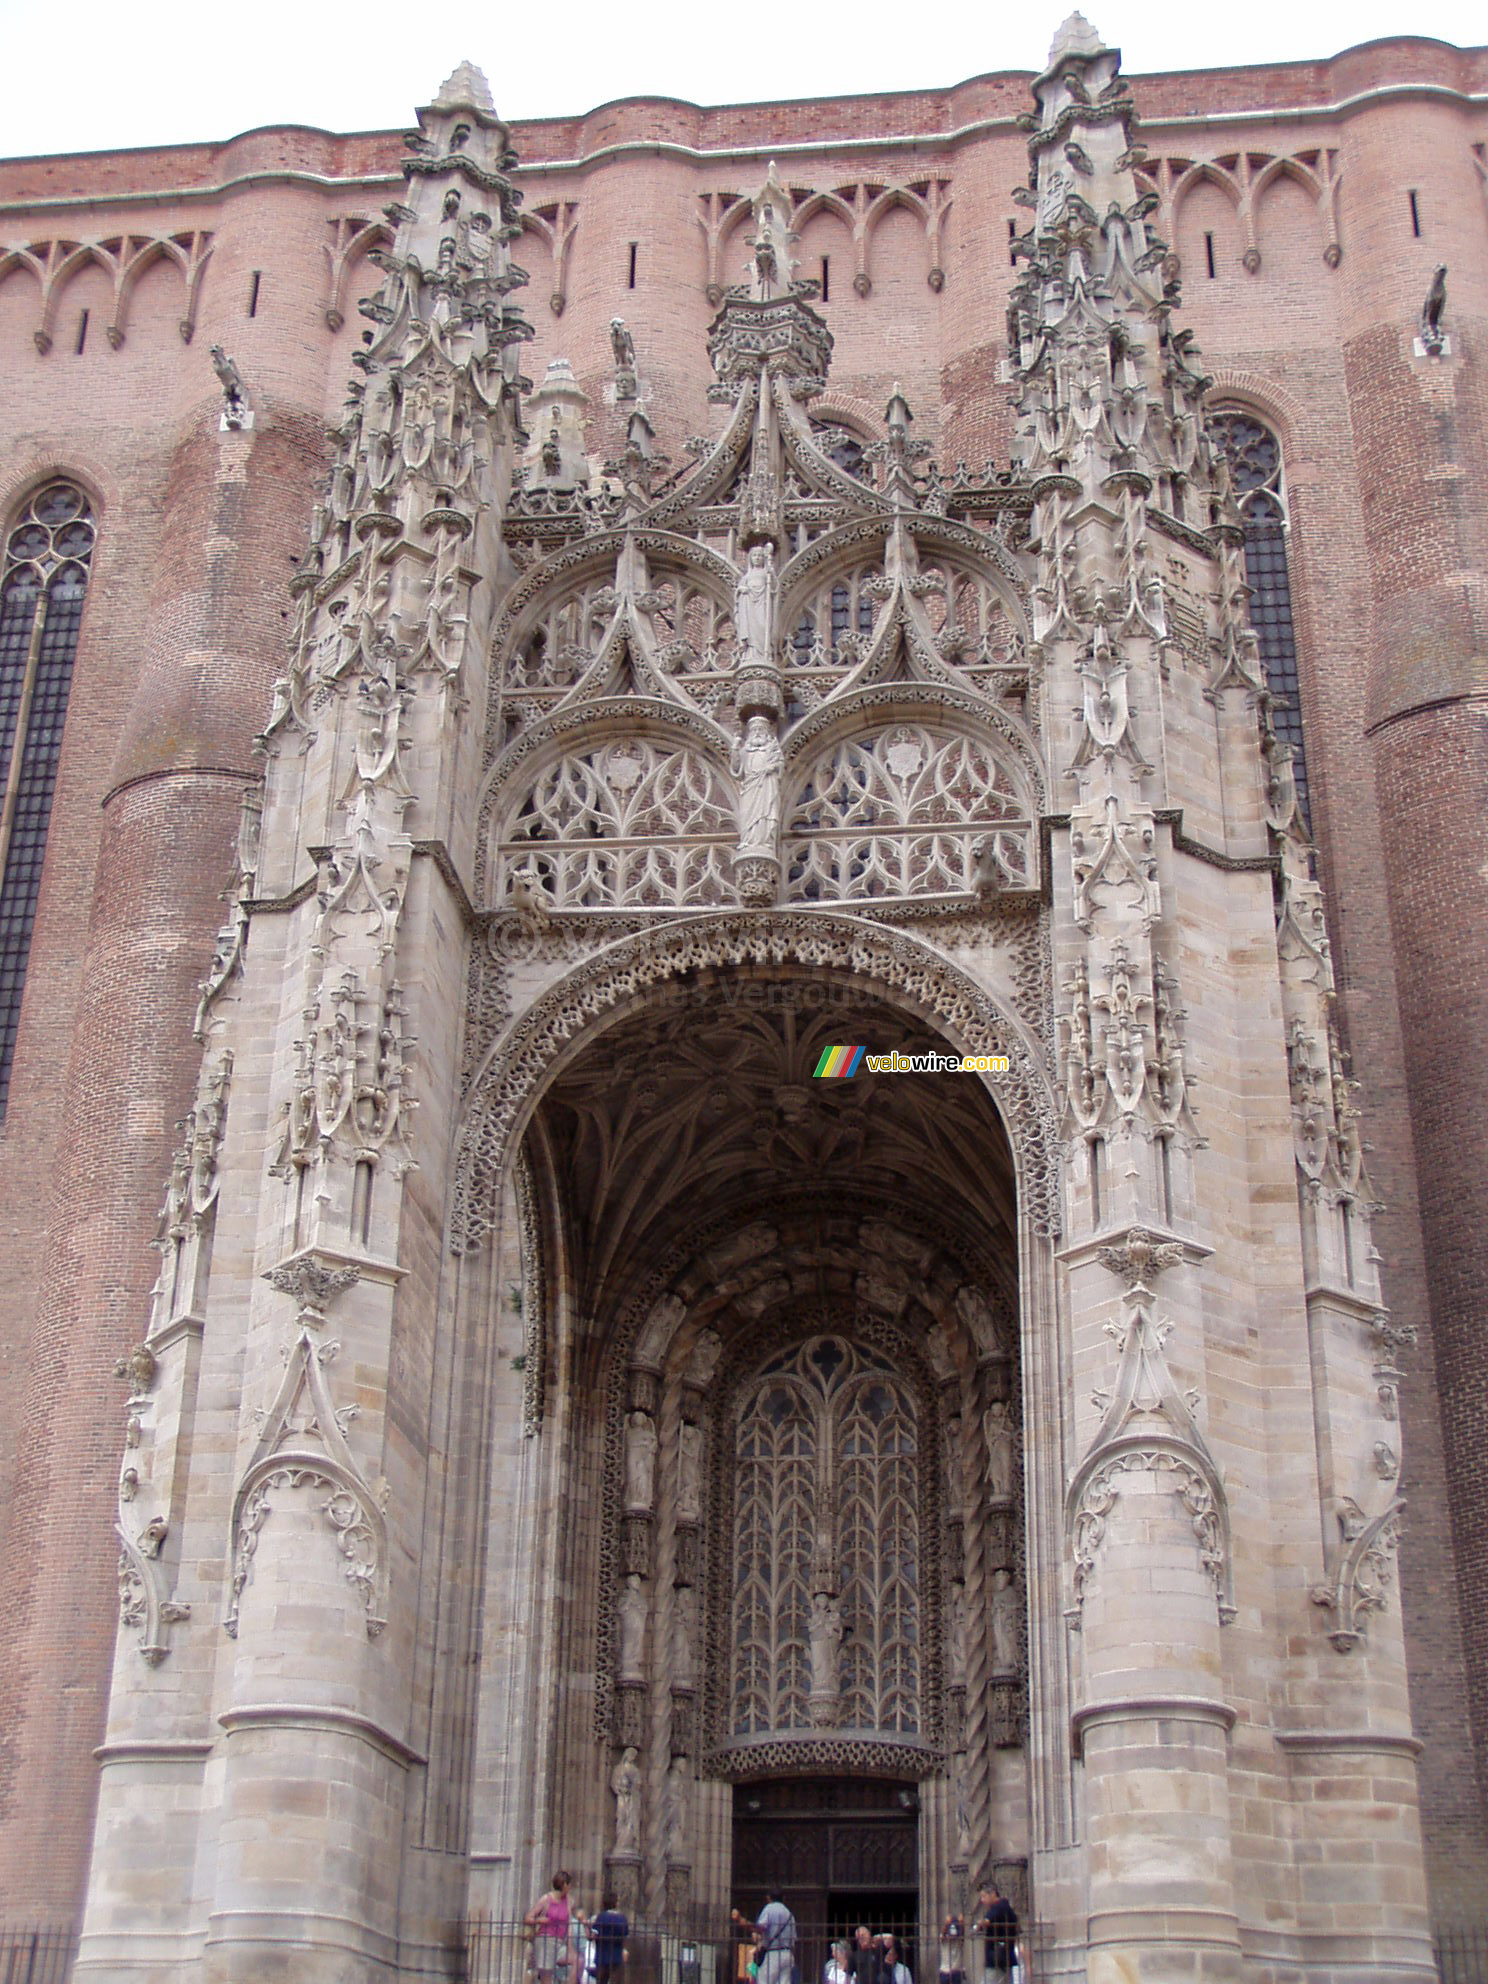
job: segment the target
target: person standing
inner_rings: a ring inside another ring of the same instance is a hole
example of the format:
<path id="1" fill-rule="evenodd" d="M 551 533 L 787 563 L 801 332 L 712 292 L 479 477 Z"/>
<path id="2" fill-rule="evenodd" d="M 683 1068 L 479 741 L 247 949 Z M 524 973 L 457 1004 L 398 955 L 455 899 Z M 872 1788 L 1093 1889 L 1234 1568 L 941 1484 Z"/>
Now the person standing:
<path id="1" fill-rule="evenodd" d="M 1000 1894 L 994 1883 L 989 1883 L 979 1894 L 979 1918 L 975 1926 L 986 1938 L 985 1950 L 987 1971 L 1004 1976 L 1011 1970 L 1018 1931 L 1018 1918 L 1010 1902 Z"/>
<path id="2" fill-rule="evenodd" d="M 770 1890 L 766 1905 L 754 1924 L 756 1984 L 791 1984 L 794 1967 L 797 1930 L 794 1916 L 784 1902 L 782 1890 Z M 737 1910 L 732 1912 L 734 1921 L 741 1923 L 745 1920 Z"/>
<path id="3" fill-rule="evenodd" d="M 849 1965 L 849 1945 L 844 1939 L 833 1942 L 829 1957 L 824 1967 L 822 1984 L 852 1984 L 852 1975 Z"/>
<path id="4" fill-rule="evenodd" d="M 910 1970 L 903 1960 L 901 1948 L 896 1937 L 887 1933 L 883 1938 L 883 1954 L 882 1959 L 884 1984 L 913 1984 Z"/>
<path id="5" fill-rule="evenodd" d="M 878 1940 L 872 1936 L 866 1925 L 860 1925 L 856 1931 L 855 1942 L 849 1960 L 849 1969 L 853 1984 L 883 1984 L 881 1955 Z"/>
<path id="6" fill-rule="evenodd" d="M 939 1943 L 939 1984 L 965 1984 L 964 1954 L 965 1920 L 959 1913 L 952 1912 L 942 1924 Z"/>
<path id="7" fill-rule="evenodd" d="M 525 1928 L 533 1940 L 532 1966 L 536 1979 L 551 1981 L 556 1968 L 568 1968 L 571 1958 L 571 1935 L 572 1913 L 568 1897 L 570 1878 L 566 1871 L 561 1870 L 554 1874 L 550 1888 L 533 1906 L 525 1919 Z"/>
<path id="8" fill-rule="evenodd" d="M 601 1910 L 588 1925 L 591 1940 L 595 1984 L 619 1984 L 627 1955 L 624 1945 L 629 1933 L 628 1918 L 618 1909 L 618 1895 L 613 1890 L 603 1893 Z"/>

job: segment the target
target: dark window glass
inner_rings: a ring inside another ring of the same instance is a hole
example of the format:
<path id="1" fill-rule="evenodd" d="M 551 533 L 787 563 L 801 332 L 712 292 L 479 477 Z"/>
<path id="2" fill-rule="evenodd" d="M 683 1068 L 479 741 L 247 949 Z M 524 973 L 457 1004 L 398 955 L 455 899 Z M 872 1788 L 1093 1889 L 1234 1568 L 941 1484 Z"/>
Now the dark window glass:
<path id="1" fill-rule="evenodd" d="M 36 493 L 8 535 L 0 581 L 0 853 L 0 1116 L 5 1109 L 71 678 L 94 541 L 93 522 L 84 496 L 72 483 L 53 482 Z"/>
<path id="2" fill-rule="evenodd" d="M 1229 411 L 1209 415 L 1210 436 L 1227 458 L 1245 526 L 1246 577 L 1252 591 L 1251 614 L 1272 700 L 1272 721 L 1278 735 L 1291 746 L 1299 808 L 1310 831 L 1310 809 L 1288 565 L 1287 524 L 1281 450 L 1278 438 L 1249 412 Z"/>

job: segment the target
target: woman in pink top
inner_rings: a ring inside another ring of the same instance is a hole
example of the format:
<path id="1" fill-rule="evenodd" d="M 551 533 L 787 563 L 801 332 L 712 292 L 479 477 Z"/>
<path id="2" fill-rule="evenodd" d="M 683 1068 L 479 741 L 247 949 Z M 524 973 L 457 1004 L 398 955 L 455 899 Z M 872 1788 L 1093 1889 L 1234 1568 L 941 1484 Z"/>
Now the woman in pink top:
<path id="1" fill-rule="evenodd" d="M 525 1926 L 533 1936 L 532 1968 L 537 1978 L 551 1981 L 555 1968 L 569 1966 L 571 1954 L 571 1912 L 568 1897 L 570 1878 L 566 1871 L 558 1871 L 553 1877 L 551 1888 L 534 1905 L 525 1919 Z"/>

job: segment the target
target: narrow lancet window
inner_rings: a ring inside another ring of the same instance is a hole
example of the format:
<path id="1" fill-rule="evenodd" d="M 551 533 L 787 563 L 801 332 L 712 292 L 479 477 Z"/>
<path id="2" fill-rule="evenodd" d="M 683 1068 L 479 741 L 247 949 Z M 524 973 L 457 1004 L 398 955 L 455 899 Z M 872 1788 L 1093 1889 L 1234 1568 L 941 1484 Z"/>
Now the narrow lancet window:
<path id="1" fill-rule="evenodd" d="M 94 527 L 87 499 L 74 484 L 56 480 L 37 490 L 7 536 L 0 586 L 0 879 L 0 1117 L 5 1109 L 66 710 L 94 540 Z"/>
<path id="2" fill-rule="evenodd" d="M 1288 559 L 1289 522 L 1280 442 L 1274 433 L 1249 411 L 1227 410 L 1210 413 L 1209 426 L 1214 442 L 1227 458 L 1245 526 L 1246 577 L 1252 591 L 1251 612 L 1272 701 L 1272 719 L 1278 735 L 1291 746 L 1299 806 L 1304 822 L 1311 826 Z"/>

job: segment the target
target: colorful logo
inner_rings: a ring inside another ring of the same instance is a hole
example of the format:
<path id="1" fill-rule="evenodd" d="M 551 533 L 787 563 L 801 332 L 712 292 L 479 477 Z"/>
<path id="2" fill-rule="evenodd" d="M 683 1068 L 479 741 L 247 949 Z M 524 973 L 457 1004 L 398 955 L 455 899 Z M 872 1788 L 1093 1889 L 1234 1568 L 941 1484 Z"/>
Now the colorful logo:
<path id="1" fill-rule="evenodd" d="M 867 1051 L 865 1045 L 832 1045 L 824 1049 L 814 1072 L 816 1078 L 848 1078 L 857 1072 Z"/>

